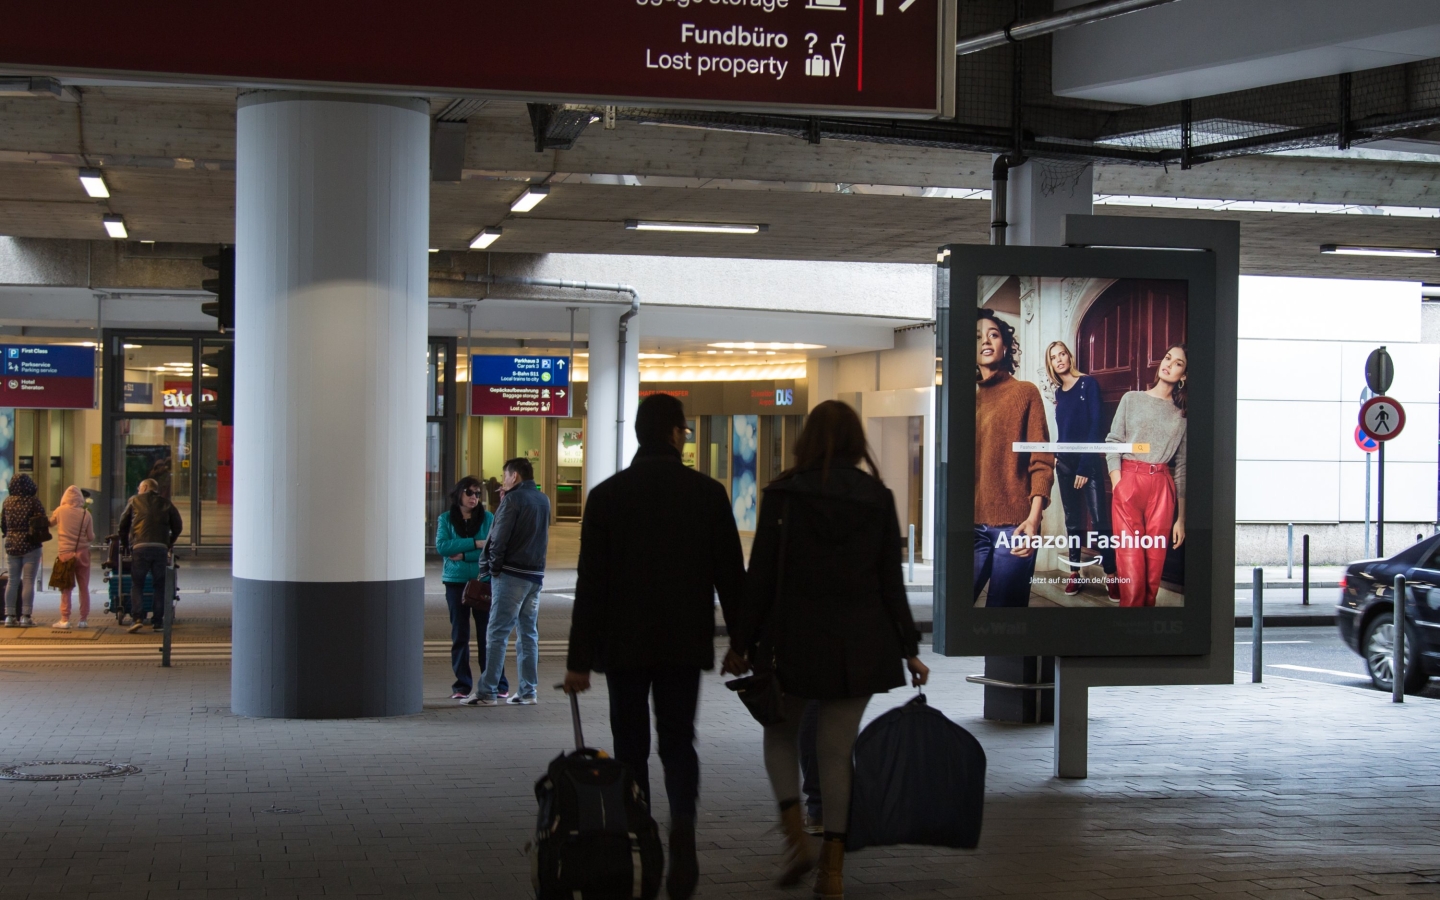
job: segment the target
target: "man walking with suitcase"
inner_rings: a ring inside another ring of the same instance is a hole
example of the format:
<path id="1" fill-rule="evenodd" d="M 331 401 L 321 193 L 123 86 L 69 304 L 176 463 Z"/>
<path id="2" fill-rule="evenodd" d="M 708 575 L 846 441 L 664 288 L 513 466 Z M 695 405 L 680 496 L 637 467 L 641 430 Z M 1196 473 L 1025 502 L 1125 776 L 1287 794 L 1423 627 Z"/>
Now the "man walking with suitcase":
<path id="1" fill-rule="evenodd" d="M 640 403 L 634 426 L 641 446 L 630 467 L 592 488 L 585 506 L 565 684 L 570 693 L 589 690 L 591 671 L 604 671 L 609 689 L 614 756 L 629 766 L 636 782 L 649 799 L 650 701 L 653 696 L 659 750 L 671 812 L 670 861 L 665 887 L 671 900 L 687 900 L 698 882 L 695 831 L 700 766 L 693 742 L 701 670 L 714 669 L 715 597 L 717 591 L 727 624 L 740 603 L 744 580 L 743 553 L 727 494 L 718 482 L 685 466 L 681 458 L 688 428 L 682 403 L 672 396 L 655 393 Z"/>

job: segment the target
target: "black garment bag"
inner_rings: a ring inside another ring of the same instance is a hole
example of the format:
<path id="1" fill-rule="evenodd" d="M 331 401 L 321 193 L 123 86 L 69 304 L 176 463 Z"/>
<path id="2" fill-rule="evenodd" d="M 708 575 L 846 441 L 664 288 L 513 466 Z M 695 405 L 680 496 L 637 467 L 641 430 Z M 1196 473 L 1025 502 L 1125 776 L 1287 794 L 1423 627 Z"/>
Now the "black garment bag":
<path id="1" fill-rule="evenodd" d="M 869 846 L 909 844 L 971 849 L 977 846 L 982 825 L 986 756 L 976 737 L 929 705 L 922 693 L 909 702 L 880 716 L 860 733 L 854 747 L 855 770 L 846 850 L 853 851 Z"/>

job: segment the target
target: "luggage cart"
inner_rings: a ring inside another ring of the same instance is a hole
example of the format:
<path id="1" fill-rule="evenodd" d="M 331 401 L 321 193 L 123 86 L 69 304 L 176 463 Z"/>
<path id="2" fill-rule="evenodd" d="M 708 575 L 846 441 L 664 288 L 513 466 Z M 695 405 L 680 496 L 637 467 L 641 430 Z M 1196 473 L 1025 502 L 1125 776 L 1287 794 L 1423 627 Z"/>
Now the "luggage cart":
<path id="1" fill-rule="evenodd" d="M 107 586 L 105 612 L 115 615 L 117 624 L 122 624 L 128 609 L 132 580 L 129 570 L 131 558 L 124 552 L 118 535 L 109 535 L 104 542 L 105 553 L 102 565 L 103 579 Z M 153 578 L 147 574 L 143 588 L 142 613 L 148 616 L 153 615 L 157 586 L 153 584 Z M 170 607 L 172 618 L 179 602 L 179 586 L 177 577 L 174 594 L 171 598 Z"/>

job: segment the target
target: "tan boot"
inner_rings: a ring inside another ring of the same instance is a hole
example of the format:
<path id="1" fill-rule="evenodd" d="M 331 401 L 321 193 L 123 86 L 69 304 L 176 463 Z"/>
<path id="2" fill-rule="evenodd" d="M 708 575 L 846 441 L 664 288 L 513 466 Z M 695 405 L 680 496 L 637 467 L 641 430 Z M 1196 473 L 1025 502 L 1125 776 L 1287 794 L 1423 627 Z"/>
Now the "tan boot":
<path id="1" fill-rule="evenodd" d="M 805 831 L 800 807 L 798 803 L 781 809 L 781 826 L 786 848 L 786 862 L 776 885 L 782 887 L 791 887 L 796 885 L 815 867 L 816 861 L 810 837 Z"/>
<path id="2" fill-rule="evenodd" d="M 826 838 L 822 846 L 813 894 L 827 900 L 843 900 L 844 892 L 843 883 L 844 839 Z"/>

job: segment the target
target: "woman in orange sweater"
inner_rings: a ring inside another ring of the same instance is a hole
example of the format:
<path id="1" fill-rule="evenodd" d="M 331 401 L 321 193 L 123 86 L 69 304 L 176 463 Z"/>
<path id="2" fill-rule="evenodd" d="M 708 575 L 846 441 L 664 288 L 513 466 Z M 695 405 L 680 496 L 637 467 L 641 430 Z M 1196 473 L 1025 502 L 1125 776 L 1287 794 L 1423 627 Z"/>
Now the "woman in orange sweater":
<path id="1" fill-rule="evenodd" d="M 1019 355 L 1014 328 L 996 317 L 991 310 L 981 309 L 977 323 L 975 474 L 975 545 L 974 590 L 977 602 L 988 584 L 987 607 L 1028 607 L 1037 553 L 1030 540 L 1039 538 L 1042 512 L 1048 504 L 1054 481 L 1054 454 L 1013 451 L 1014 442 L 1049 442 L 1048 427 L 1040 393 L 1034 384 L 1014 378 Z"/>

